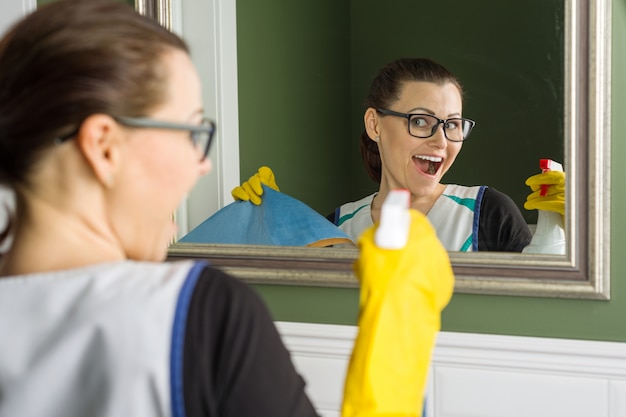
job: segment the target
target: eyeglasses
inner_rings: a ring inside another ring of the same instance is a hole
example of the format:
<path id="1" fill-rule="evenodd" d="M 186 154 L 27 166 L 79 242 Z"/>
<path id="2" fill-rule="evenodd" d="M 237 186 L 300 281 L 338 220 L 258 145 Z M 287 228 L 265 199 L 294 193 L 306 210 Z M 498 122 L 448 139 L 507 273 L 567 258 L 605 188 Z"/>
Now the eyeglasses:
<path id="1" fill-rule="evenodd" d="M 201 161 L 205 159 L 209 152 L 216 128 L 215 123 L 206 117 L 202 119 L 201 124 L 197 125 L 183 124 L 167 122 L 146 118 L 115 117 L 113 118 L 121 124 L 129 127 L 144 128 L 152 128 L 174 130 L 185 130 L 190 132 L 190 138 L 194 146 L 197 150 Z"/>
<path id="2" fill-rule="evenodd" d="M 173 130 L 181 130 L 190 132 L 190 139 L 197 151 L 202 162 L 208 155 L 216 129 L 216 123 L 207 118 L 203 118 L 199 125 L 184 124 L 160 121 L 148 118 L 138 118 L 114 116 L 113 118 L 122 125 L 135 128 L 149 128 Z M 71 133 L 55 139 L 55 143 L 61 143 L 73 137 L 78 133 L 78 128 Z"/>
<path id="3" fill-rule="evenodd" d="M 453 142 L 461 142 L 466 140 L 475 125 L 475 121 L 464 118 L 451 118 L 443 120 L 431 115 L 425 114 L 409 114 L 397 112 L 390 110 L 377 108 L 376 111 L 384 115 L 406 118 L 408 123 L 408 131 L 410 135 L 419 138 L 429 138 L 435 134 L 440 124 L 443 125 L 444 136 L 449 140 Z"/>

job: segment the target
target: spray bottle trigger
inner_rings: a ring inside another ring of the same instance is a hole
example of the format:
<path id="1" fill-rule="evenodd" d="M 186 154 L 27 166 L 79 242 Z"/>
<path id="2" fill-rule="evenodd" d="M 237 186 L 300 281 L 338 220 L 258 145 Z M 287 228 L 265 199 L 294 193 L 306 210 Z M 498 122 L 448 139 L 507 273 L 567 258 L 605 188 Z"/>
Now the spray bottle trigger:
<path id="1" fill-rule="evenodd" d="M 558 171 L 562 172 L 563 168 L 561 164 L 557 162 L 550 159 L 540 159 L 540 168 L 543 173 L 550 171 Z M 547 194 L 549 185 L 544 183 L 541 187 L 540 196 L 546 196 Z"/>

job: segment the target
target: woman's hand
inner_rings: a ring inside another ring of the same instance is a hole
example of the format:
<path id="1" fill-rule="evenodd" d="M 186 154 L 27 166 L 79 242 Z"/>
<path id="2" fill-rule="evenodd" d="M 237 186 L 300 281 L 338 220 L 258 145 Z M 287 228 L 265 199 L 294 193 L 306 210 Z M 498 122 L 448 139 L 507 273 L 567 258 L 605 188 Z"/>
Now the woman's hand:
<path id="1" fill-rule="evenodd" d="M 440 329 L 440 314 L 453 295 L 454 276 L 447 252 L 438 239 L 435 231 L 424 215 L 414 210 L 410 210 L 411 219 L 408 241 L 403 249 L 381 249 L 375 242 L 375 226 L 370 227 L 359 238 L 359 256 L 354 266 L 355 274 L 360 283 L 360 308 L 358 322 L 359 331 L 354 346 L 345 382 L 342 417 L 398 416 L 416 417 L 422 415 L 422 401 L 425 391 L 428 370 L 437 333 Z"/>
<path id="2" fill-rule="evenodd" d="M 548 171 L 546 172 L 534 175 L 528 178 L 525 183 L 530 187 L 533 192 L 528 197 L 523 207 L 528 210 L 543 210 L 555 212 L 565 215 L 565 173 L 560 171 Z"/>
<path id="3" fill-rule="evenodd" d="M 270 168 L 266 166 L 263 166 L 259 168 L 257 173 L 252 176 L 240 186 L 235 187 L 231 192 L 231 194 L 235 200 L 249 201 L 256 205 L 260 205 L 262 201 L 261 197 L 263 193 L 263 189 L 262 184 L 263 184 L 277 191 L 280 191 L 276 183 L 274 174 Z"/>

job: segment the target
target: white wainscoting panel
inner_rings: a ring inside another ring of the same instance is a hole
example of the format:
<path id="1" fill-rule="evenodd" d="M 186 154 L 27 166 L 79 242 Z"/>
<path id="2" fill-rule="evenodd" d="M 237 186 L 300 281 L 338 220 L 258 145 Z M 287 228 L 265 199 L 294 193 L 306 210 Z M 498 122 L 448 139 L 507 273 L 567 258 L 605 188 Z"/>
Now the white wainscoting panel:
<path id="1" fill-rule="evenodd" d="M 356 334 L 356 327 L 352 326 L 326 325 L 303 323 L 276 322 L 278 329 L 282 336 L 286 346 L 290 350 L 295 365 L 306 380 L 308 393 L 322 417 L 339 417 L 341 403 L 343 395 L 343 386 L 349 359 Z"/>
<path id="2" fill-rule="evenodd" d="M 609 382 L 609 403 L 610 417 L 621 417 L 626 416 L 626 380 L 613 380 Z"/>
<path id="3" fill-rule="evenodd" d="M 484 371 L 480 369 L 442 366 L 434 368 L 435 394 L 434 398 L 436 415 L 444 417 L 504 417 L 523 416 L 546 417 L 563 416 L 574 417 L 607 416 L 607 382 L 599 379 L 568 377 L 525 372 L 501 371 Z"/>
<path id="4" fill-rule="evenodd" d="M 426 407 L 427 417 L 626 417 L 626 343 L 605 342 L 443 332 L 439 334 L 430 370 Z M 304 323 L 277 322 L 277 326 L 292 356 L 296 366 L 307 382 L 307 390 L 322 417 L 339 417 L 346 370 L 357 330 L 354 326 L 327 325 Z"/>

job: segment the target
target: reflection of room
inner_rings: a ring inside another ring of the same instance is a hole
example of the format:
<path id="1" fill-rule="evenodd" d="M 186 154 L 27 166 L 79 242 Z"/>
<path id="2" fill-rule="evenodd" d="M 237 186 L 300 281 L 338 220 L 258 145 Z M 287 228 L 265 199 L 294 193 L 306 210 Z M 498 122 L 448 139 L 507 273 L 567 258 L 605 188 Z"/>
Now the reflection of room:
<path id="1" fill-rule="evenodd" d="M 538 172 L 538 159 L 547 156 L 564 162 L 563 133 L 564 22 L 552 27 L 552 21 L 564 18 L 564 2 L 542 3 L 544 19 L 529 16 L 514 8 L 504 11 L 486 3 L 458 8 L 449 21 L 450 28 L 463 28 L 439 32 L 435 20 L 415 26 L 398 22 L 393 13 L 383 11 L 377 17 L 378 25 L 399 25 L 401 29 L 380 31 L 394 34 L 393 40 L 368 30 L 369 15 L 350 5 L 345 10 L 304 3 L 296 5 L 267 4 L 261 7 L 241 1 L 238 5 L 239 114 L 241 178 L 246 179 L 261 165 L 268 164 L 276 171 L 282 191 L 304 201 L 323 214 L 327 214 L 340 203 L 361 197 L 375 187 L 365 173 L 356 144 L 362 127 L 361 102 L 374 71 L 389 60 L 412 53 L 435 57 L 461 76 L 466 88 L 466 112 L 479 121 L 477 128 L 444 180 L 468 185 L 485 184 L 509 194 L 521 209 L 529 190 L 523 180 Z M 462 22 L 478 19 L 494 20 L 487 30 L 486 24 L 465 34 L 462 42 L 458 42 L 459 32 L 465 32 Z M 537 212 L 520 209 L 531 228 L 536 221 Z M 258 127 L 273 119 L 271 134 Z M 437 42 L 423 42 L 431 33 L 438 33 Z M 322 27 L 317 23 L 331 13 L 333 17 Z M 523 35 L 533 20 L 532 36 Z M 308 114 L 315 114 L 315 124 L 308 123 Z M 420 6 L 420 13 L 429 14 L 428 6 Z M 520 130 L 517 120 L 528 120 Z M 254 29 L 260 26 L 269 28 L 260 33 Z M 502 32 L 502 37 L 491 36 L 495 30 Z M 381 51 L 373 60 L 371 50 Z M 528 135 L 528 129 L 542 134 Z"/>
<path id="2" fill-rule="evenodd" d="M 464 114 L 477 121 L 477 127 L 445 180 L 466 185 L 490 185 L 512 196 L 521 208 L 528 190 L 523 181 L 536 172 L 539 158 L 550 157 L 563 162 L 563 23 L 564 7 L 564 1 L 505 2 L 453 2 L 412 3 L 394 0 L 382 7 L 371 1 L 336 2 L 327 0 L 298 2 L 272 1 L 268 2 L 238 1 L 237 17 L 241 178 L 247 178 L 263 163 L 274 169 L 281 189 L 325 214 L 341 203 L 358 199 L 375 190 L 361 162 L 357 144 L 362 128 L 362 102 L 375 72 L 385 63 L 402 56 L 427 56 L 438 60 L 460 77 L 466 90 Z M 534 223 L 537 213 L 525 212 L 529 223 Z"/>

